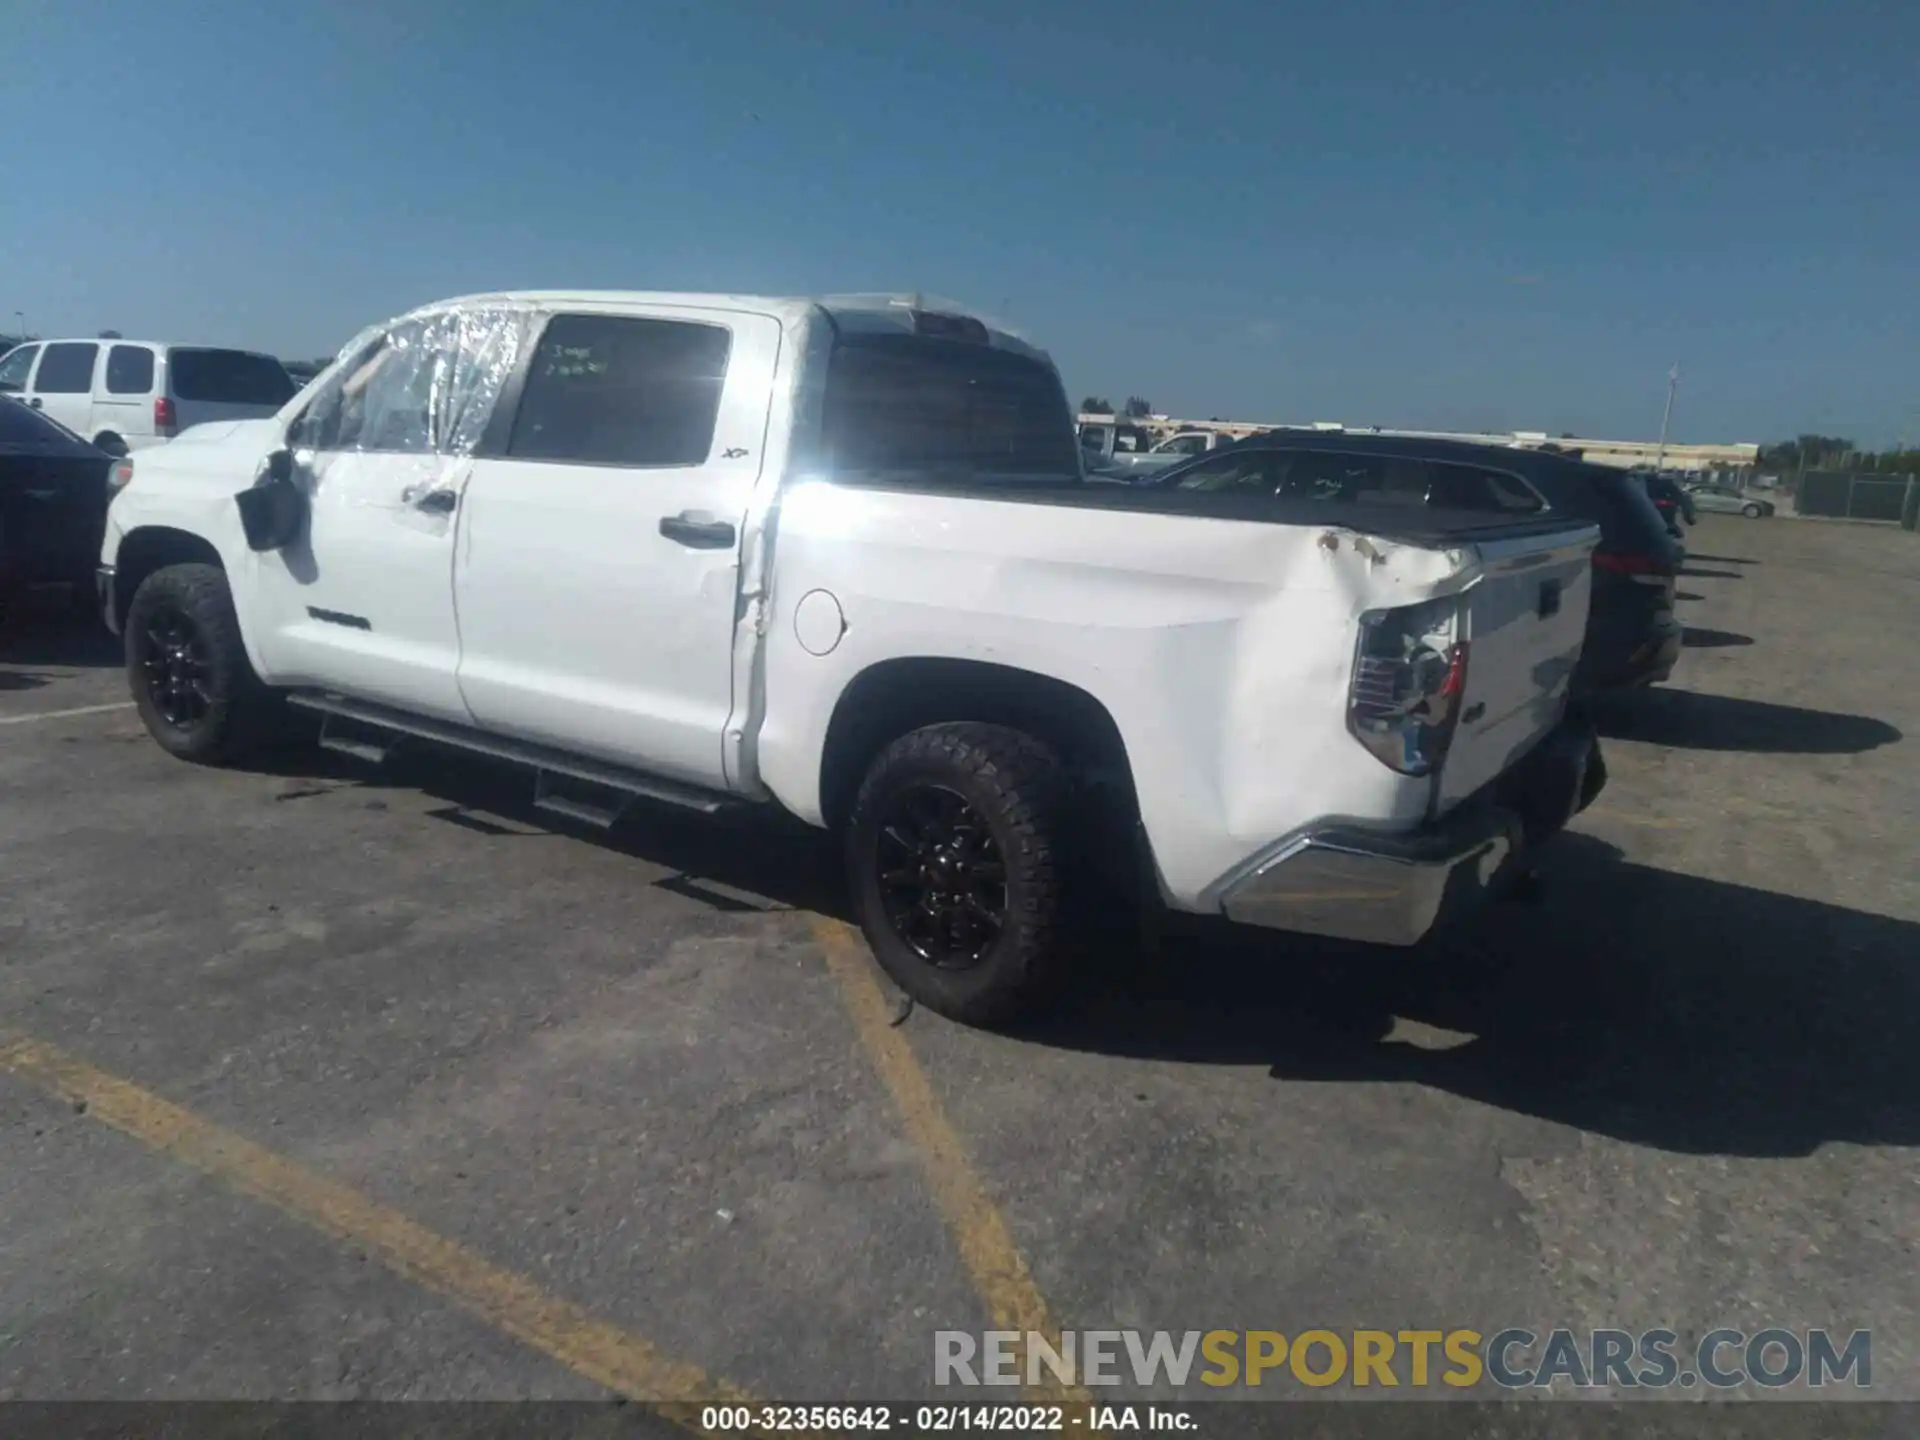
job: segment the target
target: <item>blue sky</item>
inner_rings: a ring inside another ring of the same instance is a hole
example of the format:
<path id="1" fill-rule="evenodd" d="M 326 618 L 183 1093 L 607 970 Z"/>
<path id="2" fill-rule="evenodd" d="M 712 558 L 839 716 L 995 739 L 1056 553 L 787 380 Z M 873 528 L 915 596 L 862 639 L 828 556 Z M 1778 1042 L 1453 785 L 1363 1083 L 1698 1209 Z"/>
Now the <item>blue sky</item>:
<path id="1" fill-rule="evenodd" d="M 1003 316 L 1056 354 L 1073 394 L 1141 395 L 1176 415 L 1644 435 L 1657 429 L 1669 364 L 1683 365 L 1675 439 L 1756 441 L 1814 428 L 1875 445 L 1920 437 L 1920 8 L 1911 0 L 1420 3 L 950 3 L 337 0 L 303 5 L 8 0 L 0 29 L 0 329 L 21 309 L 35 331 L 243 343 L 298 357 L 329 352 L 363 324 L 421 301 L 473 289 L 562 285 L 781 292 L 924 289 Z"/>

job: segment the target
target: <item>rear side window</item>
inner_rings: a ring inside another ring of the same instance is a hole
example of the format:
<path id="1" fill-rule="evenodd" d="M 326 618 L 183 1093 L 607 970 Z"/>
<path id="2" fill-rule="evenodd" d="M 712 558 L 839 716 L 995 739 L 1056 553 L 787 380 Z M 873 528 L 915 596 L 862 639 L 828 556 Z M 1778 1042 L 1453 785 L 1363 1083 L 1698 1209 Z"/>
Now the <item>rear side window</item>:
<path id="1" fill-rule="evenodd" d="M 1441 463 L 1434 466 L 1434 481 L 1428 500 L 1435 507 L 1472 511 L 1490 511 L 1516 515 L 1536 513 L 1543 508 L 1541 498 L 1517 476 L 1472 466 Z"/>
<path id="2" fill-rule="evenodd" d="M 24 390 L 39 348 L 37 344 L 17 347 L 0 360 L 0 393 L 19 393 Z"/>
<path id="3" fill-rule="evenodd" d="M 277 408 L 295 395 L 295 388 L 290 376 L 275 358 L 236 350 L 176 348 L 169 352 L 169 389 L 173 399 L 184 401 L 237 404 Z"/>
<path id="4" fill-rule="evenodd" d="M 91 343 L 55 343 L 47 345 L 34 382 L 35 392 L 45 394 L 77 394 L 90 393 L 99 346 Z"/>
<path id="5" fill-rule="evenodd" d="M 677 467 L 704 464 L 711 449 L 731 345 L 731 332 L 720 326 L 664 320 L 587 315 L 558 315 L 547 326 L 534 353 L 505 453 L 516 458 L 634 467 Z"/>
<path id="6" fill-rule="evenodd" d="M 106 388 L 108 393 L 118 395 L 144 395 L 152 391 L 154 375 L 154 353 L 144 346 L 126 345 L 114 345 L 109 350 L 106 374 Z"/>
<path id="7" fill-rule="evenodd" d="M 836 341 L 827 377 L 822 416 L 822 458 L 838 477 L 855 482 L 905 477 L 1058 482 L 1080 480 L 1080 468 L 1073 419 L 1054 369 L 1034 358 L 980 344 L 902 334 L 855 334 Z"/>
<path id="8" fill-rule="evenodd" d="M 1433 477 L 1425 462 L 1393 455 L 1360 455 L 1315 449 L 1267 452 L 1258 483 L 1244 475 L 1230 486 L 1243 493 L 1255 489 L 1287 499 L 1312 499 L 1328 505 L 1364 505 L 1368 507 L 1418 507 L 1426 504 Z M 1230 487 L 1225 480 L 1188 484 L 1188 477 L 1218 468 L 1225 470 L 1236 463 L 1236 451 L 1229 451 L 1215 460 L 1181 472 L 1181 488 L 1217 490 Z M 1253 456 L 1237 461 L 1244 466 Z"/>
<path id="9" fill-rule="evenodd" d="M 1284 452 L 1258 450 L 1228 450 L 1180 471 L 1168 479 L 1170 488 L 1203 492 L 1275 497 L 1284 494 L 1293 456 Z"/>
<path id="10" fill-rule="evenodd" d="M 1669 544 L 1665 524 L 1639 476 L 1599 465 L 1578 462 L 1552 465 L 1528 474 L 1554 508 L 1598 524 L 1601 531 L 1601 548 L 1610 552 L 1665 553 Z"/>

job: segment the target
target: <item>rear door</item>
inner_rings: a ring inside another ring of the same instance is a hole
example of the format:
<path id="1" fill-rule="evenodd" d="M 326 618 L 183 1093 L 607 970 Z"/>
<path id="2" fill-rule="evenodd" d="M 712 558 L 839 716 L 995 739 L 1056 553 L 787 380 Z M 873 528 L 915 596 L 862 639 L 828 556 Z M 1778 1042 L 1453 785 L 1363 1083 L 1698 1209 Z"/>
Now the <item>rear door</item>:
<path id="1" fill-rule="evenodd" d="M 158 377 L 157 358 L 153 347 L 144 344 L 118 343 L 109 345 L 102 380 L 93 402 L 95 434 L 115 434 L 132 449 L 155 440 L 153 405 Z"/>
<path id="2" fill-rule="evenodd" d="M 83 438 L 92 438 L 91 413 L 95 370 L 101 348 L 96 342 L 56 342 L 45 345 L 28 391 L 30 404 Z"/>
<path id="3" fill-rule="evenodd" d="M 493 730 L 619 761 L 708 788 L 725 787 L 724 738 L 733 703 L 733 650 L 742 527 L 762 462 L 781 327 L 772 316 L 705 307 L 611 306 L 554 313 L 533 349 L 514 411 L 496 425 L 467 482 L 456 571 L 461 690 L 476 722 Z"/>
<path id="4" fill-rule="evenodd" d="M 296 392 L 297 388 L 277 359 L 267 355 L 231 349 L 170 346 L 166 358 L 167 393 L 173 404 L 177 430 L 215 421 L 273 416 Z"/>

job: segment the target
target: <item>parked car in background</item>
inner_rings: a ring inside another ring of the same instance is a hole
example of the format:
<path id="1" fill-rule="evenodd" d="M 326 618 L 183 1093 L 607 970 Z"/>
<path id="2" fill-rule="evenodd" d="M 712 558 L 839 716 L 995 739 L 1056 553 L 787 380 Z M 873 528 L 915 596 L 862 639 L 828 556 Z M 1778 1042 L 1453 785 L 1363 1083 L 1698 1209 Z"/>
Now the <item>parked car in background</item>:
<path id="1" fill-rule="evenodd" d="M 1682 519 L 1690 525 L 1697 521 L 1696 507 L 1688 492 L 1670 475 L 1651 471 L 1635 471 L 1634 476 L 1640 482 L 1672 536 L 1679 541 L 1685 538 L 1680 523 Z"/>
<path id="2" fill-rule="evenodd" d="M 1086 422 L 1078 426 L 1082 460 L 1089 476 L 1137 479 L 1165 470 L 1231 441 L 1229 436 L 1214 431 L 1185 431 L 1153 443 L 1146 429 L 1123 420 L 1112 423 Z"/>
<path id="3" fill-rule="evenodd" d="M 1279 429 L 1257 435 L 1145 483 L 1154 486 L 1244 496 L 1248 502 L 1310 500 L 1324 506 L 1331 523 L 1363 524 L 1371 518 L 1421 510 L 1509 516 L 1565 516 L 1597 524 L 1601 540 L 1592 554 L 1593 596 L 1574 687 L 1579 696 L 1644 687 L 1668 679 L 1681 651 L 1682 628 L 1674 607 L 1680 554 L 1641 486 L 1621 470 L 1535 450 L 1446 441 Z"/>
<path id="4" fill-rule="evenodd" d="M 0 356 L 0 393 L 13 394 L 110 455 L 119 456 L 166 440 L 197 423 L 270 416 L 295 394 L 298 388 L 275 357 L 243 350 L 112 339 L 33 341 Z"/>
<path id="5" fill-rule="evenodd" d="M 53 582 L 77 585 L 83 599 L 93 595 L 93 573 L 102 537 L 109 498 L 109 472 L 116 460 L 13 397 L 0 396 L 0 607 L 24 585 Z"/>
<path id="6" fill-rule="evenodd" d="M 1407 946 L 1460 906 L 1499 890 L 1605 783 L 1596 737 L 1567 701 L 1587 616 L 1596 528 L 1570 512 L 1342 508 L 1086 481 L 1065 394 L 1048 355 L 972 316 L 896 301 L 537 291 L 447 301 L 372 328 L 277 417 L 206 427 L 138 457 L 109 514 L 100 585 L 110 625 L 125 634 L 132 697 L 156 742 L 183 760 L 225 762 L 271 735 L 274 696 L 324 717 L 323 744 L 375 761 L 397 743 L 460 746 L 530 768 L 536 806 L 582 823 L 611 824 L 636 796 L 706 811 L 750 802 L 779 808 L 839 836 L 852 906 L 878 959 L 913 999 L 961 1020 L 1001 1020 L 1042 997 L 1092 945 L 1080 922 L 1101 908 L 1100 868 L 1153 904 L 1286 930 Z"/>
<path id="7" fill-rule="evenodd" d="M 1734 486 L 1718 483 L 1708 483 L 1689 488 L 1686 496 L 1699 511 L 1740 514 L 1752 518 L 1773 517 L 1777 510 L 1773 501 L 1742 491 Z"/>

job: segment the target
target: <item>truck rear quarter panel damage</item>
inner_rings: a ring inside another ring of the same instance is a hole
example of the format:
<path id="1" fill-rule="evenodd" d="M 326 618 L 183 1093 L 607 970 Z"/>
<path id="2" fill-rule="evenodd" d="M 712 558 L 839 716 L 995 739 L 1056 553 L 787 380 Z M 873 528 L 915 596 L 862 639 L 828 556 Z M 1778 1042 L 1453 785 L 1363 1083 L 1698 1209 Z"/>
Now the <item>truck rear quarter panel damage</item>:
<path id="1" fill-rule="evenodd" d="M 784 805 L 812 823 L 823 823 L 819 779 L 823 745 L 839 694 L 865 669 L 884 660 L 915 656 L 968 659 L 1039 672 L 1081 687 L 1108 708 L 1125 743 L 1145 824 L 1168 900 L 1191 908 L 1214 881 L 1293 828 L 1330 815 L 1412 825 L 1423 814 L 1428 788 L 1380 766 L 1346 731 L 1345 708 L 1359 613 L 1457 590 L 1472 580 L 1471 553 L 1404 546 L 1330 527 L 1278 526 L 1129 512 L 1027 499 L 1001 501 L 803 482 L 781 497 L 764 653 L 766 709 L 758 747 L 759 778 Z M 831 592 L 845 617 L 845 636 L 827 655 L 811 654 L 796 637 L 796 610 L 804 596 Z"/>

